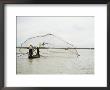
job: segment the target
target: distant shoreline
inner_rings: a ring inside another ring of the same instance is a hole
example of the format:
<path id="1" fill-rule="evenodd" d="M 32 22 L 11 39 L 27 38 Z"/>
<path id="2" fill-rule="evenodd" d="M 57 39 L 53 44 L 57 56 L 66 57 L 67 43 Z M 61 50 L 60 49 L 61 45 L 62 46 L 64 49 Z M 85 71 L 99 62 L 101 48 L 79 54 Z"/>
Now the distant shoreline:
<path id="1" fill-rule="evenodd" d="M 41 47 L 38 49 L 96 49 L 94 48 L 51 48 Z M 18 48 L 28 49 L 28 47 L 15 47 Z M 34 47 L 35 49 L 37 48 L 35 47 Z"/>

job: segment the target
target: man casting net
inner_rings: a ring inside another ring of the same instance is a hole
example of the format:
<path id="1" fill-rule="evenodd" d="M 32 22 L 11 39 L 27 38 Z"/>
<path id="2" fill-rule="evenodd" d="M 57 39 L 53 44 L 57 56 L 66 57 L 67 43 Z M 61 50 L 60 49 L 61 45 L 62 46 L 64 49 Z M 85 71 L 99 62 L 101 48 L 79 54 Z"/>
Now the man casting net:
<path id="1" fill-rule="evenodd" d="M 34 56 L 35 57 L 41 57 L 39 56 L 44 57 L 49 57 L 47 56 L 52 57 L 66 57 L 64 58 L 68 57 L 72 57 L 77 58 L 79 56 L 78 52 L 74 46 L 75 45 L 71 44 L 64 40 L 59 37 L 52 34 L 48 34 L 44 35 L 41 35 L 34 37 L 29 38 L 21 44 L 21 47 L 19 49 L 19 54 L 21 54 L 17 56 L 26 55 L 28 55 L 29 57 L 30 53 L 29 51 L 30 49 L 31 50 L 30 48 L 29 50 L 30 44 L 31 46 L 32 44 L 32 53 L 31 51 L 32 56 L 30 57 Z"/>

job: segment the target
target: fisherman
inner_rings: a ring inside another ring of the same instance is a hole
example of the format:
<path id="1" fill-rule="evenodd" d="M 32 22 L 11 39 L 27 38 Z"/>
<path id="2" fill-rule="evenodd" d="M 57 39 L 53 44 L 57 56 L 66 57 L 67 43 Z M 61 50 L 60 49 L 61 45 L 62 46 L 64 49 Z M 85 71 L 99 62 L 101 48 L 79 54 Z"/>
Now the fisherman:
<path id="1" fill-rule="evenodd" d="M 37 47 L 37 54 L 40 59 L 40 53 L 39 55 L 40 50 L 39 52 L 39 47 Z"/>
<path id="2" fill-rule="evenodd" d="M 32 58 L 33 54 L 33 46 L 31 44 L 29 47 L 29 58 Z"/>

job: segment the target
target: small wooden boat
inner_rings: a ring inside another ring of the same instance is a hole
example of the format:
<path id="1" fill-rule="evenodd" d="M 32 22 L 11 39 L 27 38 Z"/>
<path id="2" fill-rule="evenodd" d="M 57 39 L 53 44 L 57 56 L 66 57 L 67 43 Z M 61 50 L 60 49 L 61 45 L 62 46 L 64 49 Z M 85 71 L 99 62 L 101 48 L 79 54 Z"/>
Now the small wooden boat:
<path id="1" fill-rule="evenodd" d="M 40 58 L 40 55 L 34 55 L 30 57 L 28 54 L 28 57 L 29 59 Z"/>

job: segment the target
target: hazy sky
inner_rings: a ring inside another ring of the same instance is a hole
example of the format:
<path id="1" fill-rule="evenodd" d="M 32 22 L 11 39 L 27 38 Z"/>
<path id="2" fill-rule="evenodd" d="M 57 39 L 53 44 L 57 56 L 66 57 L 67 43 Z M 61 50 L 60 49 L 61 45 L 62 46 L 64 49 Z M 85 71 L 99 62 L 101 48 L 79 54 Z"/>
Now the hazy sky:
<path id="1" fill-rule="evenodd" d="M 73 44 L 74 46 L 79 47 L 92 47 L 93 49 L 94 45 L 94 17 L 24 17 L 18 16 L 17 19 L 17 46 L 21 46 L 19 45 L 26 40 L 28 38 L 33 37 L 39 35 L 43 35 L 49 33 L 53 34 L 60 37 L 68 42 Z"/>

